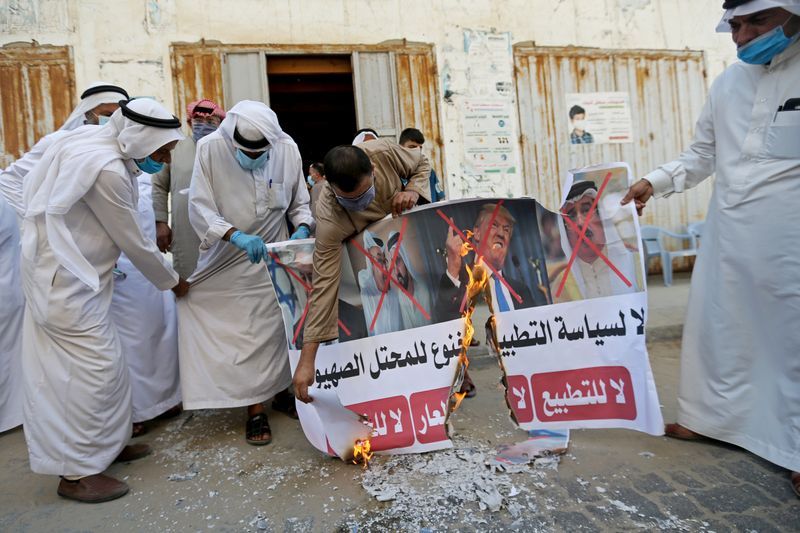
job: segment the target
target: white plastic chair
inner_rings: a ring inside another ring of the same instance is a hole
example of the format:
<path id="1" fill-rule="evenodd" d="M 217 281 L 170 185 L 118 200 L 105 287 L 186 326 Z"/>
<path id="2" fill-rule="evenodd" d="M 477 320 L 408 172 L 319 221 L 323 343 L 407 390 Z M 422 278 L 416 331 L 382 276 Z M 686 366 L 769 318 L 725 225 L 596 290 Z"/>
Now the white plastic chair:
<path id="1" fill-rule="evenodd" d="M 696 243 L 699 248 L 701 238 L 704 230 L 705 221 L 701 221 L 699 222 L 695 222 L 688 225 L 687 230 L 689 234 L 694 236 L 697 242 Z"/>
<path id="2" fill-rule="evenodd" d="M 662 229 L 656 226 L 645 225 L 640 228 L 644 253 L 645 253 L 645 272 L 649 271 L 650 259 L 661 256 L 661 246 L 659 240 L 659 234 Z"/>
<path id="3" fill-rule="evenodd" d="M 689 224 L 689 232 L 685 234 L 672 232 L 661 228 L 658 238 L 661 253 L 662 267 L 665 286 L 671 286 L 673 278 L 672 266 L 672 262 L 675 258 L 679 258 L 696 256 L 698 251 L 699 238 L 702 233 L 704 222 Z M 689 242 L 689 247 L 673 251 L 668 250 L 665 244 L 665 237 L 668 237 Z"/>

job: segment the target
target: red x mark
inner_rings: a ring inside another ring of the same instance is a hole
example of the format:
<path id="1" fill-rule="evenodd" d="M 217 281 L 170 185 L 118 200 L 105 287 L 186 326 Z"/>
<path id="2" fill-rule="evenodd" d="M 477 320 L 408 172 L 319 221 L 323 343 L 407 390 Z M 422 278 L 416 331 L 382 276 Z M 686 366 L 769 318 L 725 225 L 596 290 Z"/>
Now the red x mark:
<path id="1" fill-rule="evenodd" d="M 301 318 L 296 327 L 294 333 L 292 344 L 296 344 L 297 339 L 305 321 L 310 305 L 310 294 L 314 288 L 310 285 L 292 269 L 282 263 L 274 252 L 270 251 L 269 253 L 270 257 L 292 277 L 299 282 L 306 292 L 307 298 Z M 348 337 L 352 335 L 350 331 L 341 320 L 338 320 L 338 324 Z"/>
<path id="2" fill-rule="evenodd" d="M 401 244 L 407 225 L 407 218 L 403 218 L 402 224 L 395 250 L 388 272 L 381 264 L 377 262 L 367 250 L 355 239 L 350 241 L 373 265 L 377 269 L 386 276 L 386 280 L 382 292 L 380 300 L 370 326 L 370 331 L 373 331 L 378 316 L 381 310 L 382 305 L 390 283 L 394 283 L 402 293 L 406 295 L 422 314 L 425 318 L 430 320 L 430 315 L 421 305 L 392 274 L 395 267 Z"/>
<path id="3" fill-rule="evenodd" d="M 449 218 L 438 208 L 437 213 L 461 238 L 465 242 L 469 243 L 476 254 L 475 262 L 484 259 L 483 249 L 488 239 L 482 239 L 480 245 L 476 247 L 474 241 L 470 239 L 455 225 L 453 221 Z M 489 262 L 484 261 L 484 263 L 508 290 L 511 295 L 518 303 L 522 303 L 522 298 L 515 292 L 504 278 Z M 503 200 L 497 202 L 492 214 L 485 227 L 481 228 L 483 233 L 488 233 L 489 228 L 492 226 L 502 204 Z M 468 293 L 466 290 L 461 304 L 460 313 L 463 313 L 467 302 Z"/>
<path id="4" fill-rule="evenodd" d="M 629 288 L 632 284 L 598 248 L 595 244 L 586 238 L 582 242 L 586 244 L 595 254 L 607 264 L 614 273 L 616 273 Z M 566 214 L 562 212 L 562 216 L 567 224 L 574 231 L 580 231 L 579 226 L 569 218 Z"/>
<path id="5" fill-rule="evenodd" d="M 573 230 L 580 230 L 580 233 L 577 244 L 572 251 L 572 253 L 559 286 L 556 293 L 556 297 L 560 297 L 565 285 L 568 276 L 575 259 L 580 248 L 585 243 L 601 258 L 606 262 L 609 266 L 622 280 L 626 285 L 630 287 L 631 283 L 597 248 L 593 243 L 586 238 L 586 232 L 594 214 L 595 214 L 598 202 L 612 176 L 610 171 L 605 177 L 586 217 L 583 227 L 579 228 L 567 215 L 563 210 L 560 214 Z"/>

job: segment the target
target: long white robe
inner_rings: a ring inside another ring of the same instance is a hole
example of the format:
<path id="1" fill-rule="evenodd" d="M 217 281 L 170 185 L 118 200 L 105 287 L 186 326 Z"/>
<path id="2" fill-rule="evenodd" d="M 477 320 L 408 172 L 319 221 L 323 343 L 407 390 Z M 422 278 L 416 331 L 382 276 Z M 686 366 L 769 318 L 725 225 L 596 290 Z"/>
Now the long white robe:
<path id="1" fill-rule="evenodd" d="M 115 274 L 114 289 L 110 309 L 130 372 L 132 399 L 132 419 L 134 423 L 151 420 L 181 402 L 178 366 L 177 316 L 174 295 L 169 291 L 158 290 L 133 264 L 123 252 L 117 262 L 117 269 L 121 274 Z M 138 221 L 144 235 L 154 242 L 156 237 L 155 223 L 151 193 L 151 175 L 143 173 L 138 176 Z"/>
<path id="2" fill-rule="evenodd" d="M 91 475 L 104 471 L 124 447 L 131 434 L 131 401 L 128 369 L 123 358 L 118 334 L 109 313 L 113 289 L 112 270 L 122 250 L 158 289 L 167 290 L 177 283 L 178 277 L 151 241 L 142 234 L 137 222 L 137 187 L 132 162 L 117 159 L 106 165 L 86 194 L 66 212 L 64 220 L 80 253 L 96 269 L 100 290 L 94 291 L 58 262 L 50 244 L 44 216 L 26 218 L 23 225 L 22 279 L 27 304 L 23 332 L 23 358 L 25 433 L 32 470 L 37 473 L 59 475 Z"/>
<path id="3" fill-rule="evenodd" d="M 18 224 L 14 210 L 0 195 L 0 303 L 0 357 L 0 433 L 23 424 L 21 366 L 22 330 L 24 310 L 24 298 L 22 293 L 19 268 L 20 246 Z"/>
<path id="4" fill-rule="evenodd" d="M 199 141 L 189 197 L 189 219 L 201 239 L 198 267 L 189 279 L 193 286 L 187 296 L 178 301 L 179 358 L 184 409 L 197 409 L 247 406 L 264 401 L 289 386 L 291 379 L 286 338 L 281 312 L 264 261 L 252 265 L 244 252 L 221 238 L 233 226 L 245 233 L 259 236 L 266 242 L 279 242 L 288 238 L 287 217 L 295 227 L 302 223 L 313 225 L 308 203 L 309 199 L 302 172 L 300 155 L 293 141 L 270 138 L 270 159 L 264 167 L 254 171 L 243 170 L 236 161 L 230 124 L 235 121 L 242 102 L 230 110 L 220 129 Z"/>
<path id="5" fill-rule="evenodd" d="M 684 332 L 678 405 L 678 422 L 696 432 L 743 447 L 770 462 L 800 472 L 800 327 L 800 208 L 800 111 L 777 111 L 788 99 L 800 97 L 800 41 L 775 58 L 770 66 L 732 65 L 715 81 L 698 122 L 693 143 L 676 161 L 666 164 L 647 176 L 657 193 L 683 192 L 717 171 L 702 243 L 694 270 Z"/>

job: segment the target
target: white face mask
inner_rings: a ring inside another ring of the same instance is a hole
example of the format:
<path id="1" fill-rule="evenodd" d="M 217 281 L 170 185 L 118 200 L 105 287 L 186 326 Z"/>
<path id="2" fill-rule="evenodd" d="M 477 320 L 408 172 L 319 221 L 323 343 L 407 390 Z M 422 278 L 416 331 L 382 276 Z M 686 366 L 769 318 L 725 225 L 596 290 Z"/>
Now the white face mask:
<path id="1" fill-rule="evenodd" d="M 575 120 L 574 122 L 573 120 L 573 125 L 574 129 L 581 131 L 585 131 L 586 121 L 584 120 Z"/>

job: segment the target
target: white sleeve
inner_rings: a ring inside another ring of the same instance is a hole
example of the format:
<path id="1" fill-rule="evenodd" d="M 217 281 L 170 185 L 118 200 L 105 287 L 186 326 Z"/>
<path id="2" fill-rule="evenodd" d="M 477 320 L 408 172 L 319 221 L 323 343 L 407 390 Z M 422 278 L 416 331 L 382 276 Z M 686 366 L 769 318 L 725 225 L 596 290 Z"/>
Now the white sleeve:
<path id="1" fill-rule="evenodd" d="M 112 240 L 125 254 L 143 275 L 160 290 L 170 289 L 178 283 L 179 277 L 158 249 L 153 241 L 144 235 L 138 221 L 138 211 L 134 204 L 135 197 L 131 180 L 113 171 L 102 171 L 93 186 L 83 198 Z"/>
<path id="2" fill-rule="evenodd" d="M 682 192 L 697 185 L 714 173 L 716 161 L 715 135 L 713 117 L 713 87 L 696 124 L 694 138 L 689 148 L 680 155 L 678 159 L 661 166 L 644 177 L 652 184 L 656 197 L 667 196 L 677 192 Z"/>
<path id="3" fill-rule="evenodd" d="M 202 143 L 198 145 L 189 192 L 189 198 L 188 209 L 190 222 L 201 241 L 200 249 L 205 250 L 210 248 L 218 242 L 233 226 L 220 215 L 214 196 L 213 185 L 210 178 L 210 171 L 207 151 Z"/>
<path id="4" fill-rule="evenodd" d="M 23 197 L 23 185 L 25 177 L 41 159 L 46 150 L 51 146 L 54 140 L 52 133 L 41 139 L 25 154 L 0 173 L 0 192 L 17 212 L 20 216 L 24 216 L 25 211 Z"/>
<path id="5" fill-rule="evenodd" d="M 309 206 L 310 198 L 302 173 L 302 165 L 300 157 L 298 152 L 297 159 L 297 169 L 296 176 L 292 176 L 293 185 L 289 207 L 287 211 L 287 217 L 295 228 L 298 228 L 300 224 L 306 224 L 312 232 L 315 228 L 315 221 L 313 217 Z"/>

